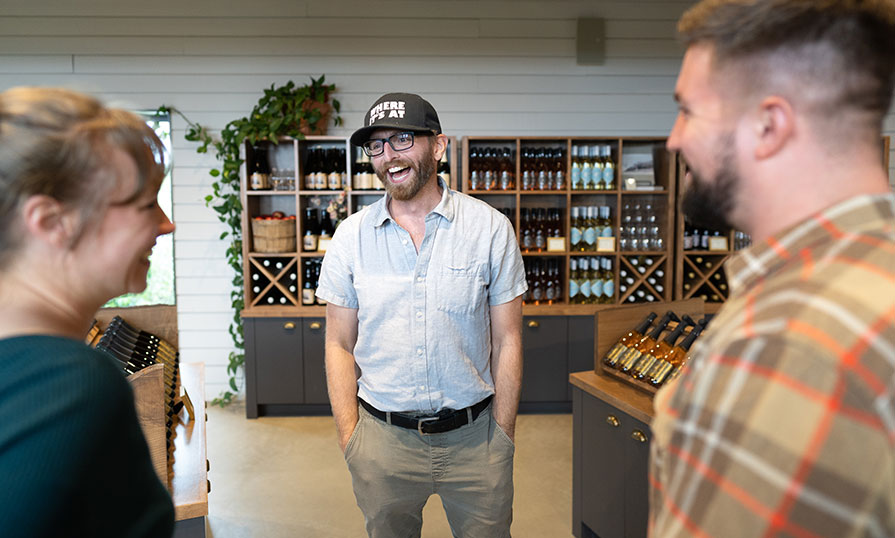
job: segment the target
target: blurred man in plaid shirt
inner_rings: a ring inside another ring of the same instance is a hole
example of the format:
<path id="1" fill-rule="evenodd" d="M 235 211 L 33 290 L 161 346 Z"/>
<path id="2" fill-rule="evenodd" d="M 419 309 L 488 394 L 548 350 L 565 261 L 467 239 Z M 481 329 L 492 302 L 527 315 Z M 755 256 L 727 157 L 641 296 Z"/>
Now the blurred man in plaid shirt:
<path id="1" fill-rule="evenodd" d="M 668 143 L 669 149 L 680 152 L 688 166 L 683 208 L 696 225 L 719 229 L 731 226 L 753 235 L 753 246 L 736 254 L 725 266 L 732 295 L 694 348 L 688 368 L 656 396 L 650 473 L 651 495 L 650 533 L 654 536 L 895 536 L 895 201 L 881 155 L 882 124 L 892 98 L 895 75 L 895 2 L 891 0 L 705 0 L 688 10 L 678 27 L 688 46 L 674 93 L 680 110 Z"/>

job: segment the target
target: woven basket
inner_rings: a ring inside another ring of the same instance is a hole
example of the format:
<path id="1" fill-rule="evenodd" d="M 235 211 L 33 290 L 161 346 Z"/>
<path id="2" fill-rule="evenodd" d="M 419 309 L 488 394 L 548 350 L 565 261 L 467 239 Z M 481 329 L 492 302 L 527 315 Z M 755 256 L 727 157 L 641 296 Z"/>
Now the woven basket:
<path id="1" fill-rule="evenodd" d="M 270 253 L 294 252 L 296 249 L 296 235 L 295 220 L 267 220 L 251 219 L 254 248 L 254 252 Z"/>

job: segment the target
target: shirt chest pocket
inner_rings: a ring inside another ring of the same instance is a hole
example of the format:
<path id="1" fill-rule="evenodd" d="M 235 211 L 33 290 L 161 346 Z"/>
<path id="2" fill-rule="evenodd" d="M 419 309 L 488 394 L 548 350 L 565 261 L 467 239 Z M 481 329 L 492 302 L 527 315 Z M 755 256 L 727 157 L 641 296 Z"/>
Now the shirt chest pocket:
<path id="1" fill-rule="evenodd" d="M 477 264 L 467 265 L 446 265 L 441 268 L 436 290 L 436 308 L 440 311 L 453 314 L 472 315 L 483 311 L 487 303 L 487 282 L 484 276 L 484 267 Z"/>

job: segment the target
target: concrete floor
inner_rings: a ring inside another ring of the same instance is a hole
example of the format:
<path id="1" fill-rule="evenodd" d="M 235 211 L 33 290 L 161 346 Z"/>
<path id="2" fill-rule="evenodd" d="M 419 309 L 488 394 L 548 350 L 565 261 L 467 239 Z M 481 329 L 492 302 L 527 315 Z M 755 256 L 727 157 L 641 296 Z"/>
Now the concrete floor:
<path id="1" fill-rule="evenodd" d="M 245 419 L 244 406 L 237 403 L 224 409 L 208 406 L 207 438 L 212 490 L 209 496 L 208 536 L 215 538 L 318 538 L 365 537 L 362 515 L 355 502 L 347 469 L 337 443 L 335 427 L 331 417 L 304 417 Z M 572 419 L 568 414 L 553 415 L 521 415 L 518 420 L 516 441 L 514 519 L 511 532 L 515 538 L 567 538 L 571 536 Z M 427 538 L 450 538 L 451 534 L 438 496 L 433 496 L 425 507 L 422 537 Z"/>

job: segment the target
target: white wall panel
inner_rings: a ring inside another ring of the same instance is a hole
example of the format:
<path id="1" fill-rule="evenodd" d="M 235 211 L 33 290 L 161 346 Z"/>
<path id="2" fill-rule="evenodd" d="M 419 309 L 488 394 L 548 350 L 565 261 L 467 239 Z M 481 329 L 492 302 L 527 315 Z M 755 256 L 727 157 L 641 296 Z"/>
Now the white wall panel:
<path id="1" fill-rule="evenodd" d="M 93 0 L 89 2 L 6 0 L 0 6 L 0 90 L 19 85 L 61 85 L 90 92 L 109 102 L 145 110 L 170 105 L 216 131 L 249 112 L 265 87 L 324 74 L 338 87 L 345 125 L 330 134 L 347 135 L 360 123 L 367 105 L 382 92 L 400 90 L 422 93 L 438 107 L 446 132 L 452 135 L 638 135 L 665 136 L 677 109 L 671 97 L 683 49 L 674 38 L 676 20 L 692 1 L 507 0 L 360 0 L 317 2 L 288 0 L 259 0 L 249 3 L 223 3 L 216 0 L 158 0 L 149 3 L 132 0 Z M 185 140 L 186 122 L 173 116 L 175 251 L 178 308 L 183 360 L 207 363 L 208 396 L 213 396 L 226 385 L 225 367 L 231 343 L 227 330 L 232 314 L 229 304 L 232 273 L 224 258 L 225 243 L 217 239 L 224 228 L 203 202 L 213 180 L 207 170 L 218 165 L 212 154 L 196 154 L 194 143 Z M 600 17 L 606 20 L 605 63 L 595 66 L 577 66 L 575 59 L 576 18 Z M 895 114 L 887 116 L 886 133 L 895 135 Z M 895 150 L 893 146 L 890 171 L 895 175 Z"/>

